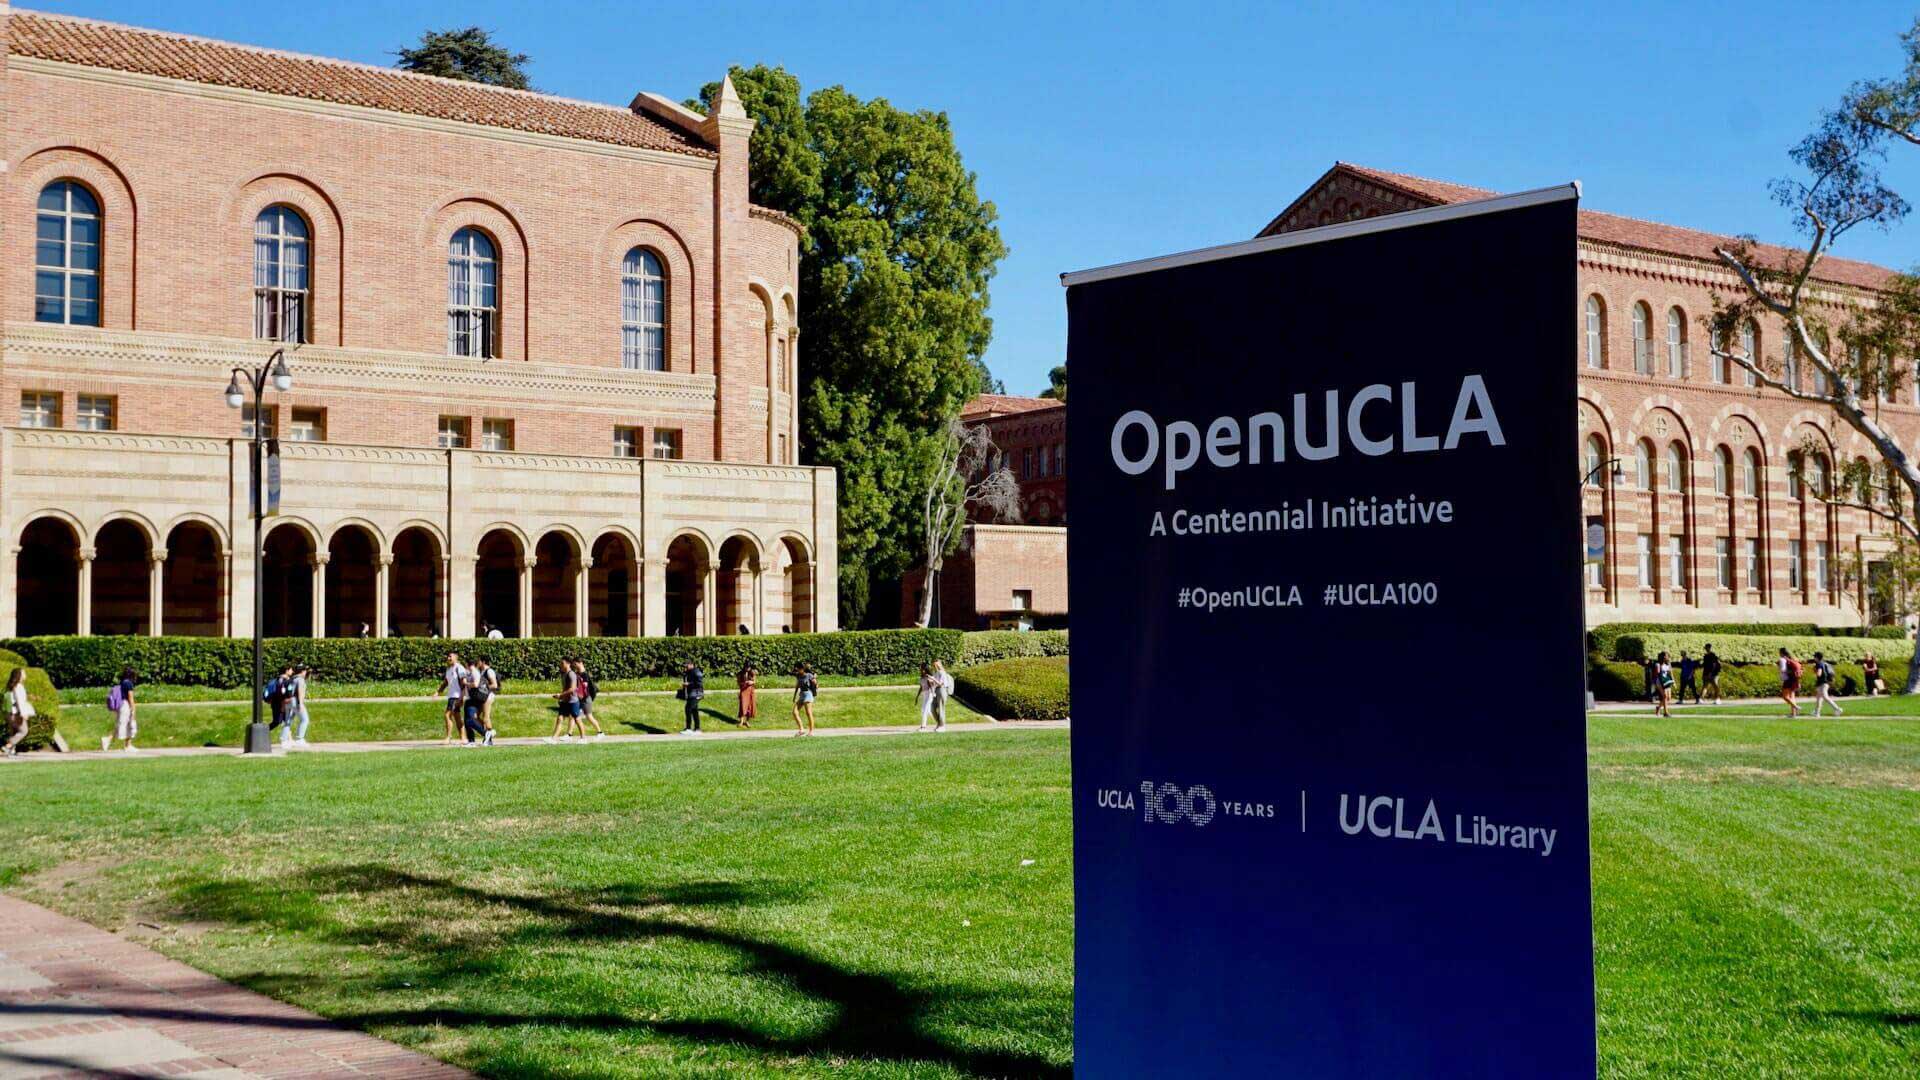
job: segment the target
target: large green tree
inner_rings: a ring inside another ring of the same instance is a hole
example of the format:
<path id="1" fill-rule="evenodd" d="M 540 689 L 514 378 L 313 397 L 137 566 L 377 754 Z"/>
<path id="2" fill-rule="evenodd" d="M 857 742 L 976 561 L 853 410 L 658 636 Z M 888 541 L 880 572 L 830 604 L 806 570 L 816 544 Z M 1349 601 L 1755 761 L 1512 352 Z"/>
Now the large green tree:
<path id="1" fill-rule="evenodd" d="M 750 152 L 752 201 L 791 214 L 806 228 L 800 272 L 803 443 L 808 461 L 838 469 L 840 588 L 843 625 L 856 625 L 865 612 L 872 580 L 896 577 L 918 561 L 919 513 L 929 479 L 938 468 L 948 424 L 968 399 L 992 383 L 982 360 L 991 334 L 988 283 L 1007 250 L 997 230 L 995 205 L 980 198 L 944 113 L 903 110 L 880 98 L 864 100 L 835 85 L 802 98 L 799 80 L 782 68 L 734 68 L 730 74 L 746 111 L 758 121 Z M 719 87 L 708 83 L 692 106 L 705 109 Z"/>
<path id="2" fill-rule="evenodd" d="M 494 42 L 486 29 L 476 26 L 463 28 L 424 32 L 418 45 L 398 50 L 398 66 L 412 72 L 520 89 L 531 89 L 524 69 L 531 59 L 528 55 L 514 52 Z"/>

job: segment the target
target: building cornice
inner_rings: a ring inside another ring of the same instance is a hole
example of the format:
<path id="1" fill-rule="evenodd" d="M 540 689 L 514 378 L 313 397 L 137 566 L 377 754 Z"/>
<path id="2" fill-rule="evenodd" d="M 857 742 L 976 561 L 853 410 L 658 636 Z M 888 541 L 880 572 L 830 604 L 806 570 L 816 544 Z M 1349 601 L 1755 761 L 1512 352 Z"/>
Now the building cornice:
<path id="1" fill-rule="evenodd" d="M 715 158 L 616 144 L 320 100 L 281 95 L 245 88 L 226 86 L 17 55 L 7 56 L 7 71 L 26 73 L 163 93 L 172 93 L 225 102 L 277 109 L 304 114 L 358 120 L 411 130 L 460 135 L 539 148 L 574 151 L 646 163 L 683 167 L 710 173 L 718 166 Z"/>
<path id="2" fill-rule="evenodd" d="M 300 389 L 385 390 L 421 395 L 423 391 L 508 397 L 527 402 L 572 400 L 581 393 L 655 412 L 711 417 L 716 384 L 713 375 L 636 371 L 608 366 L 472 359 L 398 351 L 304 345 L 287 352 Z M 157 332 L 111 330 L 13 322 L 4 330 L 4 368 L 25 371 L 44 364 L 51 374 L 115 378 L 165 379 L 198 378 L 217 390 L 232 367 L 257 365 L 274 350 L 272 342 Z"/>
<path id="3" fill-rule="evenodd" d="M 1584 267 L 1679 283 L 1735 292 L 1744 290 L 1744 284 L 1730 269 L 1718 263 L 1669 252 L 1580 237 L 1577 243 L 1579 264 Z M 1816 279 L 1809 282 L 1809 296 L 1814 302 L 1836 305 L 1873 305 L 1876 295 L 1870 290 Z"/>

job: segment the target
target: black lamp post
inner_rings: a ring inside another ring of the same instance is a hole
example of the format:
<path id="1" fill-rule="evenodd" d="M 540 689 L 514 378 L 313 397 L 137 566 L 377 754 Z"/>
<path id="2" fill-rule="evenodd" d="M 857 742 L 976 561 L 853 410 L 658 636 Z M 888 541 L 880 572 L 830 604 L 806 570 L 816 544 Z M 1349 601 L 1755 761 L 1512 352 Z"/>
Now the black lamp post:
<path id="1" fill-rule="evenodd" d="M 262 398 L 269 380 L 275 389 L 283 392 L 291 389 L 292 377 L 285 363 L 284 349 L 276 350 L 255 372 L 236 366 L 225 394 L 228 406 L 239 409 L 247 403 L 242 381 L 251 386 L 254 411 L 252 431 L 250 477 L 253 526 L 253 589 L 254 607 L 252 633 L 253 665 L 252 713 L 243 751 L 249 754 L 271 754 L 271 740 L 268 726 L 262 720 L 262 689 L 264 685 L 264 664 L 262 642 L 264 614 L 263 550 L 262 539 L 266 494 L 262 489 L 265 417 Z"/>

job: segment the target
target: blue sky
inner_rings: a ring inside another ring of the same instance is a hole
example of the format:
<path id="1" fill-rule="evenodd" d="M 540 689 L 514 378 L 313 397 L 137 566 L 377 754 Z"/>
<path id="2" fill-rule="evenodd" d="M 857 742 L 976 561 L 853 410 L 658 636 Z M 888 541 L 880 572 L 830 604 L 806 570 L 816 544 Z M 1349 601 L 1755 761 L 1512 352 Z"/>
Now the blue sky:
<path id="1" fill-rule="evenodd" d="M 1915 18 L 1912 5 L 1794 3 L 1597 5 L 1287 4 L 1053 3 L 660 5 L 562 0 L 539 4 L 493 2 L 269 4 L 226 0 L 27 0 L 21 5 L 382 64 L 425 28 L 479 23 L 534 59 L 530 73 L 541 90 L 621 104 L 642 88 L 682 98 L 733 63 L 781 63 L 811 88 L 835 83 L 907 107 L 946 110 L 983 194 L 997 203 L 1010 255 L 992 286 L 995 334 L 987 361 L 1013 392 L 1037 392 L 1065 350 L 1061 271 L 1247 238 L 1337 159 L 1509 191 L 1583 179 L 1588 207 L 1699 228 L 1790 240 L 1790 220 L 1766 195 L 1767 180 L 1791 169 L 1784 153 L 1855 78 L 1893 74 L 1901 60 L 1897 37 Z M 1920 220 L 1885 234 L 1855 234 L 1840 253 L 1903 268 L 1920 262 Z M 1920 148 L 1896 153 L 1888 174 L 1920 204 Z"/>

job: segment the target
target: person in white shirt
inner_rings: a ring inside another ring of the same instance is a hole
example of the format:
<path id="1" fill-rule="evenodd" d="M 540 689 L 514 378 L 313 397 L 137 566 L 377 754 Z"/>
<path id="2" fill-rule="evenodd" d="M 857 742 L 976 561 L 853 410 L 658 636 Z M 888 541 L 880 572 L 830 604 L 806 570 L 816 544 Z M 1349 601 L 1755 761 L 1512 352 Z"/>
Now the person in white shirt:
<path id="1" fill-rule="evenodd" d="M 6 693 L 6 698 L 9 721 L 8 734 L 3 748 L 5 756 L 11 757 L 17 755 L 17 746 L 27 735 L 31 719 L 36 715 L 24 684 L 25 668 L 15 667 L 9 678 Z"/>
<path id="2" fill-rule="evenodd" d="M 446 729 L 443 744 L 451 744 L 462 729 L 462 720 L 467 672 L 457 653 L 449 652 L 446 657 L 447 667 L 443 675 L 442 691 L 445 699 L 445 721 Z"/>
<path id="3" fill-rule="evenodd" d="M 486 633 L 487 640 L 504 640 L 504 635 L 500 628 L 496 626 L 489 626 Z"/>
<path id="4" fill-rule="evenodd" d="M 918 702 L 920 713 L 918 730 L 924 732 L 928 729 L 934 706 L 936 691 L 938 684 L 933 675 L 931 665 L 923 664 L 920 672 Z"/>
<path id="5" fill-rule="evenodd" d="M 946 705 L 954 690 L 955 684 L 952 675 L 945 669 L 942 661 L 936 659 L 932 665 L 932 675 L 935 682 L 932 709 L 935 721 L 934 732 L 944 732 L 946 725 Z"/>
<path id="6" fill-rule="evenodd" d="M 303 663 L 295 668 L 290 706 L 289 728 L 293 730 L 292 746 L 305 747 L 309 744 L 306 737 L 310 719 L 308 708 L 308 682 L 311 668 Z"/>

